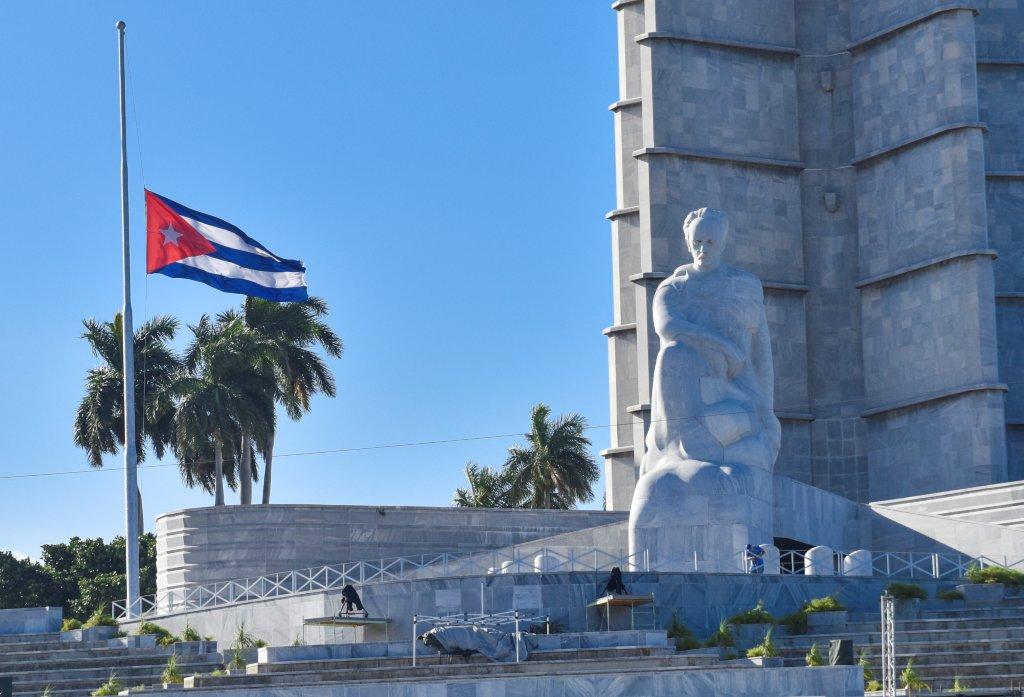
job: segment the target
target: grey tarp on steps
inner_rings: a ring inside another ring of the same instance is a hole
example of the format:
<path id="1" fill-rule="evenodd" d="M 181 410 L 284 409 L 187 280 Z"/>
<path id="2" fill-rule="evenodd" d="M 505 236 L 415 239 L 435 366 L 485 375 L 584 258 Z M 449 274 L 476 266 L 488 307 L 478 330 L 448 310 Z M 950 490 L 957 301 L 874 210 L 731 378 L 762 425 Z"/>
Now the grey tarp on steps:
<path id="1" fill-rule="evenodd" d="M 435 627 L 425 632 L 419 639 L 428 647 L 449 654 L 464 654 L 478 653 L 496 662 L 515 662 L 516 652 L 512 634 L 485 627 L 464 625 Z M 526 660 L 529 652 L 527 640 L 519 639 L 519 652 L 520 660 Z"/>

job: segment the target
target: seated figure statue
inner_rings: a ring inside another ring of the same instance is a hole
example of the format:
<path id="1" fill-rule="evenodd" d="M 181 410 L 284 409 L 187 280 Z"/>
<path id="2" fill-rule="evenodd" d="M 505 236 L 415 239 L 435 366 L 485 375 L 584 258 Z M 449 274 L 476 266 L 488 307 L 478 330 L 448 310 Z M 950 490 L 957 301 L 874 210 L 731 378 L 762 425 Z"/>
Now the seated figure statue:
<path id="1" fill-rule="evenodd" d="M 780 425 L 773 411 L 773 365 L 761 283 L 755 276 L 721 262 L 729 231 L 729 221 L 723 212 L 704 207 L 687 215 L 682 228 L 694 262 L 679 267 L 656 291 L 652 308 L 653 324 L 661 342 L 653 377 L 650 424 L 639 478 L 631 506 L 629 528 L 630 550 L 636 566 L 648 563 L 660 569 L 695 570 L 739 572 L 743 569 L 743 551 L 747 544 L 771 542 L 772 471 L 780 443 Z"/>

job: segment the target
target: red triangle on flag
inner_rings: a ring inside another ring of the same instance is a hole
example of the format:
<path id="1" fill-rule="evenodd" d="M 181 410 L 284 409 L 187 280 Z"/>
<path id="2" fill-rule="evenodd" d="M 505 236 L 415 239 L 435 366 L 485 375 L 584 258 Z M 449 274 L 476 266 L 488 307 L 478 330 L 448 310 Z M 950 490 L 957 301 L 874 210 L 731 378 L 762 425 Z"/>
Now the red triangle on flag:
<path id="1" fill-rule="evenodd" d="M 215 252 L 216 248 L 189 223 L 169 207 L 160 197 L 149 190 L 145 190 L 147 229 L 147 273 L 152 273 L 169 264 L 186 258 Z"/>

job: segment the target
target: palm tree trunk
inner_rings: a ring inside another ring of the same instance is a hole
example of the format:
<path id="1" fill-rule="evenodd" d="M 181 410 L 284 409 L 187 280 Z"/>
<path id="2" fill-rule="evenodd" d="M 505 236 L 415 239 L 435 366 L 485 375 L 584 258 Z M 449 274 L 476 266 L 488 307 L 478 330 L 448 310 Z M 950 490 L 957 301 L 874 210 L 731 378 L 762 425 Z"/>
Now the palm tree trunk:
<path id="1" fill-rule="evenodd" d="M 263 479 L 263 483 L 262 504 L 270 504 L 271 480 L 273 452 L 275 434 L 271 432 L 268 437 L 267 448 L 266 452 L 264 456 L 265 464 Z"/>
<path id="2" fill-rule="evenodd" d="M 225 502 L 224 497 L 223 467 L 223 456 L 221 439 L 219 430 L 214 432 L 214 439 L 215 451 L 214 455 L 215 473 L 215 506 L 223 506 Z"/>
<path id="3" fill-rule="evenodd" d="M 242 451 L 240 461 L 240 503 L 244 505 L 252 504 L 251 452 L 249 435 L 243 430 L 241 437 L 241 443 Z"/>

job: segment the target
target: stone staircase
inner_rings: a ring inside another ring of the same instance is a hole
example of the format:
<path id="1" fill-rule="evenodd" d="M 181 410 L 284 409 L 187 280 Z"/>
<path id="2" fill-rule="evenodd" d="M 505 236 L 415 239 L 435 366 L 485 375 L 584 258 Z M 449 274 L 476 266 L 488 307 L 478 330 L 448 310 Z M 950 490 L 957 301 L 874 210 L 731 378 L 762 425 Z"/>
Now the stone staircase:
<path id="1" fill-rule="evenodd" d="M 0 676 L 13 676 L 13 695 L 38 697 L 49 687 L 53 697 L 85 697 L 107 680 L 113 672 L 126 687 L 157 685 L 171 654 L 177 652 L 179 669 L 186 675 L 194 673 L 207 674 L 220 667 L 221 656 L 212 642 L 189 642 L 170 647 L 156 647 L 155 637 L 143 636 L 77 641 L 62 641 L 60 633 L 0 636 Z"/>
<path id="2" fill-rule="evenodd" d="M 871 506 L 879 506 L 911 513 L 941 516 L 976 523 L 983 523 L 1024 530 L 1024 480 L 948 491 L 905 498 L 873 502 Z"/>
<path id="3" fill-rule="evenodd" d="M 913 657 L 916 672 L 935 690 L 951 689 L 955 675 L 965 680 L 971 688 L 1007 688 L 1024 686 L 1024 598 L 1011 598 L 989 607 L 963 607 L 962 601 L 942 603 L 953 607 L 947 609 L 924 609 L 914 618 L 896 619 L 896 672 L 902 671 L 909 658 Z M 881 680 L 881 642 L 880 619 L 878 613 L 853 614 L 845 625 L 830 629 L 814 629 L 804 635 L 778 637 L 777 642 L 787 665 L 805 665 L 804 657 L 815 641 L 826 656 L 829 639 L 852 639 L 856 658 L 864 648 L 876 680 Z"/>

